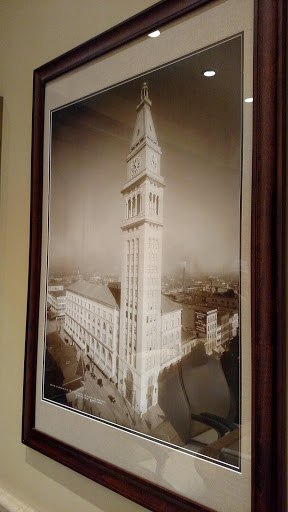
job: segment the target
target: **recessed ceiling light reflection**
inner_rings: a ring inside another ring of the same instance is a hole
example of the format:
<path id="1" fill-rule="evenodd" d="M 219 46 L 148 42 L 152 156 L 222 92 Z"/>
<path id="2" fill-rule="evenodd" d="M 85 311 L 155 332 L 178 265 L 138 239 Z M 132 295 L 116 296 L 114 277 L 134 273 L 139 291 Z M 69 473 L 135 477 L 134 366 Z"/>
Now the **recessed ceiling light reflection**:
<path id="1" fill-rule="evenodd" d="M 216 72 L 213 70 L 205 70 L 204 72 L 203 70 L 203 75 L 206 77 L 211 77 L 215 76 Z"/>
<path id="2" fill-rule="evenodd" d="M 161 31 L 158 30 L 154 31 L 148 34 L 148 36 L 152 38 L 156 38 L 156 37 L 160 36 L 160 32 Z"/>
<path id="3" fill-rule="evenodd" d="M 253 98 L 251 97 L 247 98 L 245 100 L 246 103 L 252 103 L 253 102 Z"/>

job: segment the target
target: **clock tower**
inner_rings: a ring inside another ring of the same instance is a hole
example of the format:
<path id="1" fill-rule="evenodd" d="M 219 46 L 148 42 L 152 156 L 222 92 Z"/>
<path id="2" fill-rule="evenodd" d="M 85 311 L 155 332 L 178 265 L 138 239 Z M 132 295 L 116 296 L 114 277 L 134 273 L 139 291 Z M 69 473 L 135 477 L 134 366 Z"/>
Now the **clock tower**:
<path id="1" fill-rule="evenodd" d="M 141 90 L 141 99 L 138 106 L 135 126 L 127 159 L 127 179 L 122 189 L 123 200 L 122 247 L 121 299 L 118 369 L 118 386 L 125 398 L 139 414 L 143 414 L 152 406 L 158 403 L 158 377 L 160 369 L 161 335 L 161 284 L 163 216 L 163 198 L 164 180 L 160 173 L 161 154 L 151 113 L 151 102 L 148 95 L 148 85 L 144 83 Z"/>

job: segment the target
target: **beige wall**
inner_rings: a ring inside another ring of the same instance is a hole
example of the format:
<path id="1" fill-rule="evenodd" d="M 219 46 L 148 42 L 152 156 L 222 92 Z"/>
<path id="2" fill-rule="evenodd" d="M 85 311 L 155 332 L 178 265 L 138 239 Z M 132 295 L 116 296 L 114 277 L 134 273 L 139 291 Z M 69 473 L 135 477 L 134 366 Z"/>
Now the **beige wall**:
<path id="1" fill-rule="evenodd" d="M 102 511 L 141 512 L 143 508 L 92 482 L 21 444 L 22 389 L 24 354 L 29 245 L 30 156 L 31 144 L 32 82 L 34 69 L 101 32 L 153 4 L 153 0 L 0 0 L 0 96 L 4 96 L 4 113 L 1 183 L 0 224 L 0 326 L 0 387 L 1 391 L 0 434 L 0 486 L 40 512 L 83 512 Z"/>

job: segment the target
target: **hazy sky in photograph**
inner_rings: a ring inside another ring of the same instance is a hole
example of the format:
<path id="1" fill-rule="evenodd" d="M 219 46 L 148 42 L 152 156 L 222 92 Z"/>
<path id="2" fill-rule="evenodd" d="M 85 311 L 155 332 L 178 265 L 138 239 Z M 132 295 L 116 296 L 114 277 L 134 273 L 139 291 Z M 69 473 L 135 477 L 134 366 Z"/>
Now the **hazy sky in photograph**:
<path id="1" fill-rule="evenodd" d="M 151 109 L 159 144 L 162 150 L 161 173 L 165 180 L 164 205 L 163 272 L 178 271 L 185 260 L 189 271 L 228 271 L 237 269 L 239 258 L 240 218 L 241 138 L 241 41 L 238 37 L 133 80 L 56 111 L 52 115 L 49 266 L 52 271 L 74 270 L 121 274 L 121 225 L 123 218 L 123 199 L 120 191 L 126 180 L 126 158 L 129 152 L 142 83 L 147 80 L 152 104 Z M 205 78 L 202 72 L 208 68 L 217 70 L 214 78 Z"/>

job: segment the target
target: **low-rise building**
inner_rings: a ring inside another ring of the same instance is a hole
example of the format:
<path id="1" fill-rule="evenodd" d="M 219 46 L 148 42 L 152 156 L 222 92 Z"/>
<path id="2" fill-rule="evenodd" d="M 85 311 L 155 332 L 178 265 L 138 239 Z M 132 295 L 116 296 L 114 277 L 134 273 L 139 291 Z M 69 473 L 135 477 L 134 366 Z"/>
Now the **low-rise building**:
<path id="1" fill-rule="evenodd" d="M 67 292 L 65 322 L 65 330 L 78 349 L 79 353 L 84 353 L 90 360 L 92 365 L 95 364 L 109 378 L 114 382 L 118 383 L 117 364 L 119 349 L 119 337 L 120 287 L 118 283 L 113 283 L 108 286 L 96 284 L 84 281 L 79 281 L 68 287 Z M 178 361 L 181 357 L 181 305 L 175 303 L 166 297 L 162 295 L 161 306 L 161 334 L 160 365 L 159 372 Z"/>
<path id="2" fill-rule="evenodd" d="M 97 365 L 104 374 L 116 382 L 116 375 L 117 355 L 119 340 L 119 292 L 118 294 L 107 286 L 94 284 L 84 281 L 78 281 L 67 288 L 67 296 L 65 322 L 65 330 L 79 349 L 85 353 L 92 363 Z"/>
<path id="3" fill-rule="evenodd" d="M 196 334 L 191 332 L 183 331 L 182 332 L 181 339 L 182 357 L 183 357 L 189 354 L 194 347 L 199 343 L 201 343 L 196 336 Z"/>
<path id="4" fill-rule="evenodd" d="M 209 341 L 216 341 L 217 319 L 217 309 L 212 309 L 208 307 L 202 306 L 195 306 L 194 308 L 195 326 L 195 330 L 199 338 L 205 338 Z"/>
<path id="5" fill-rule="evenodd" d="M 233 338 L 237 335 L 239 327 L 239 315 L 238 311 L 234 311 L 236 310 L 230 312 L 229 321 L 229 334 L 231 340 Z"/>
<path id="6" fill-rule="evenodd" d="M 48 288 L 47 296 L 47 300 L 48 306 L 50 306 L 51 311 L 58 317 L 64 317 L 65 313 L 66 299 L 66 292 L 63 288 L 59 290 L 49 290 Z"/>
<path id="7" fill-rule="evenodd" d="M 238 310 L 239 306 L 239 298 L 237 294 L 232 290 L 228 290 L 227 292 L 221 293 L 218 292 L 206 297 L 206 302 L 208 306 L 213 307 L 222 307 L 224 308 Z"/>
<path id="8" fill-rule="evenodd" d="M 49 283 L 48 286 L 48 292 L 53 291 L 63 291 L 64 289 L 64 288 L 63 284 L 61 284 Z"/>
<path id="9" fill-rule="evenodd" d="M 175 363 L 181 358 L 181 313 L 182 309 L 181 305 L 172 301 L 162 294 L 161 299 L 161 340 L 160 363 L 160 371 L 162 371 L 165 367 Z"/>

